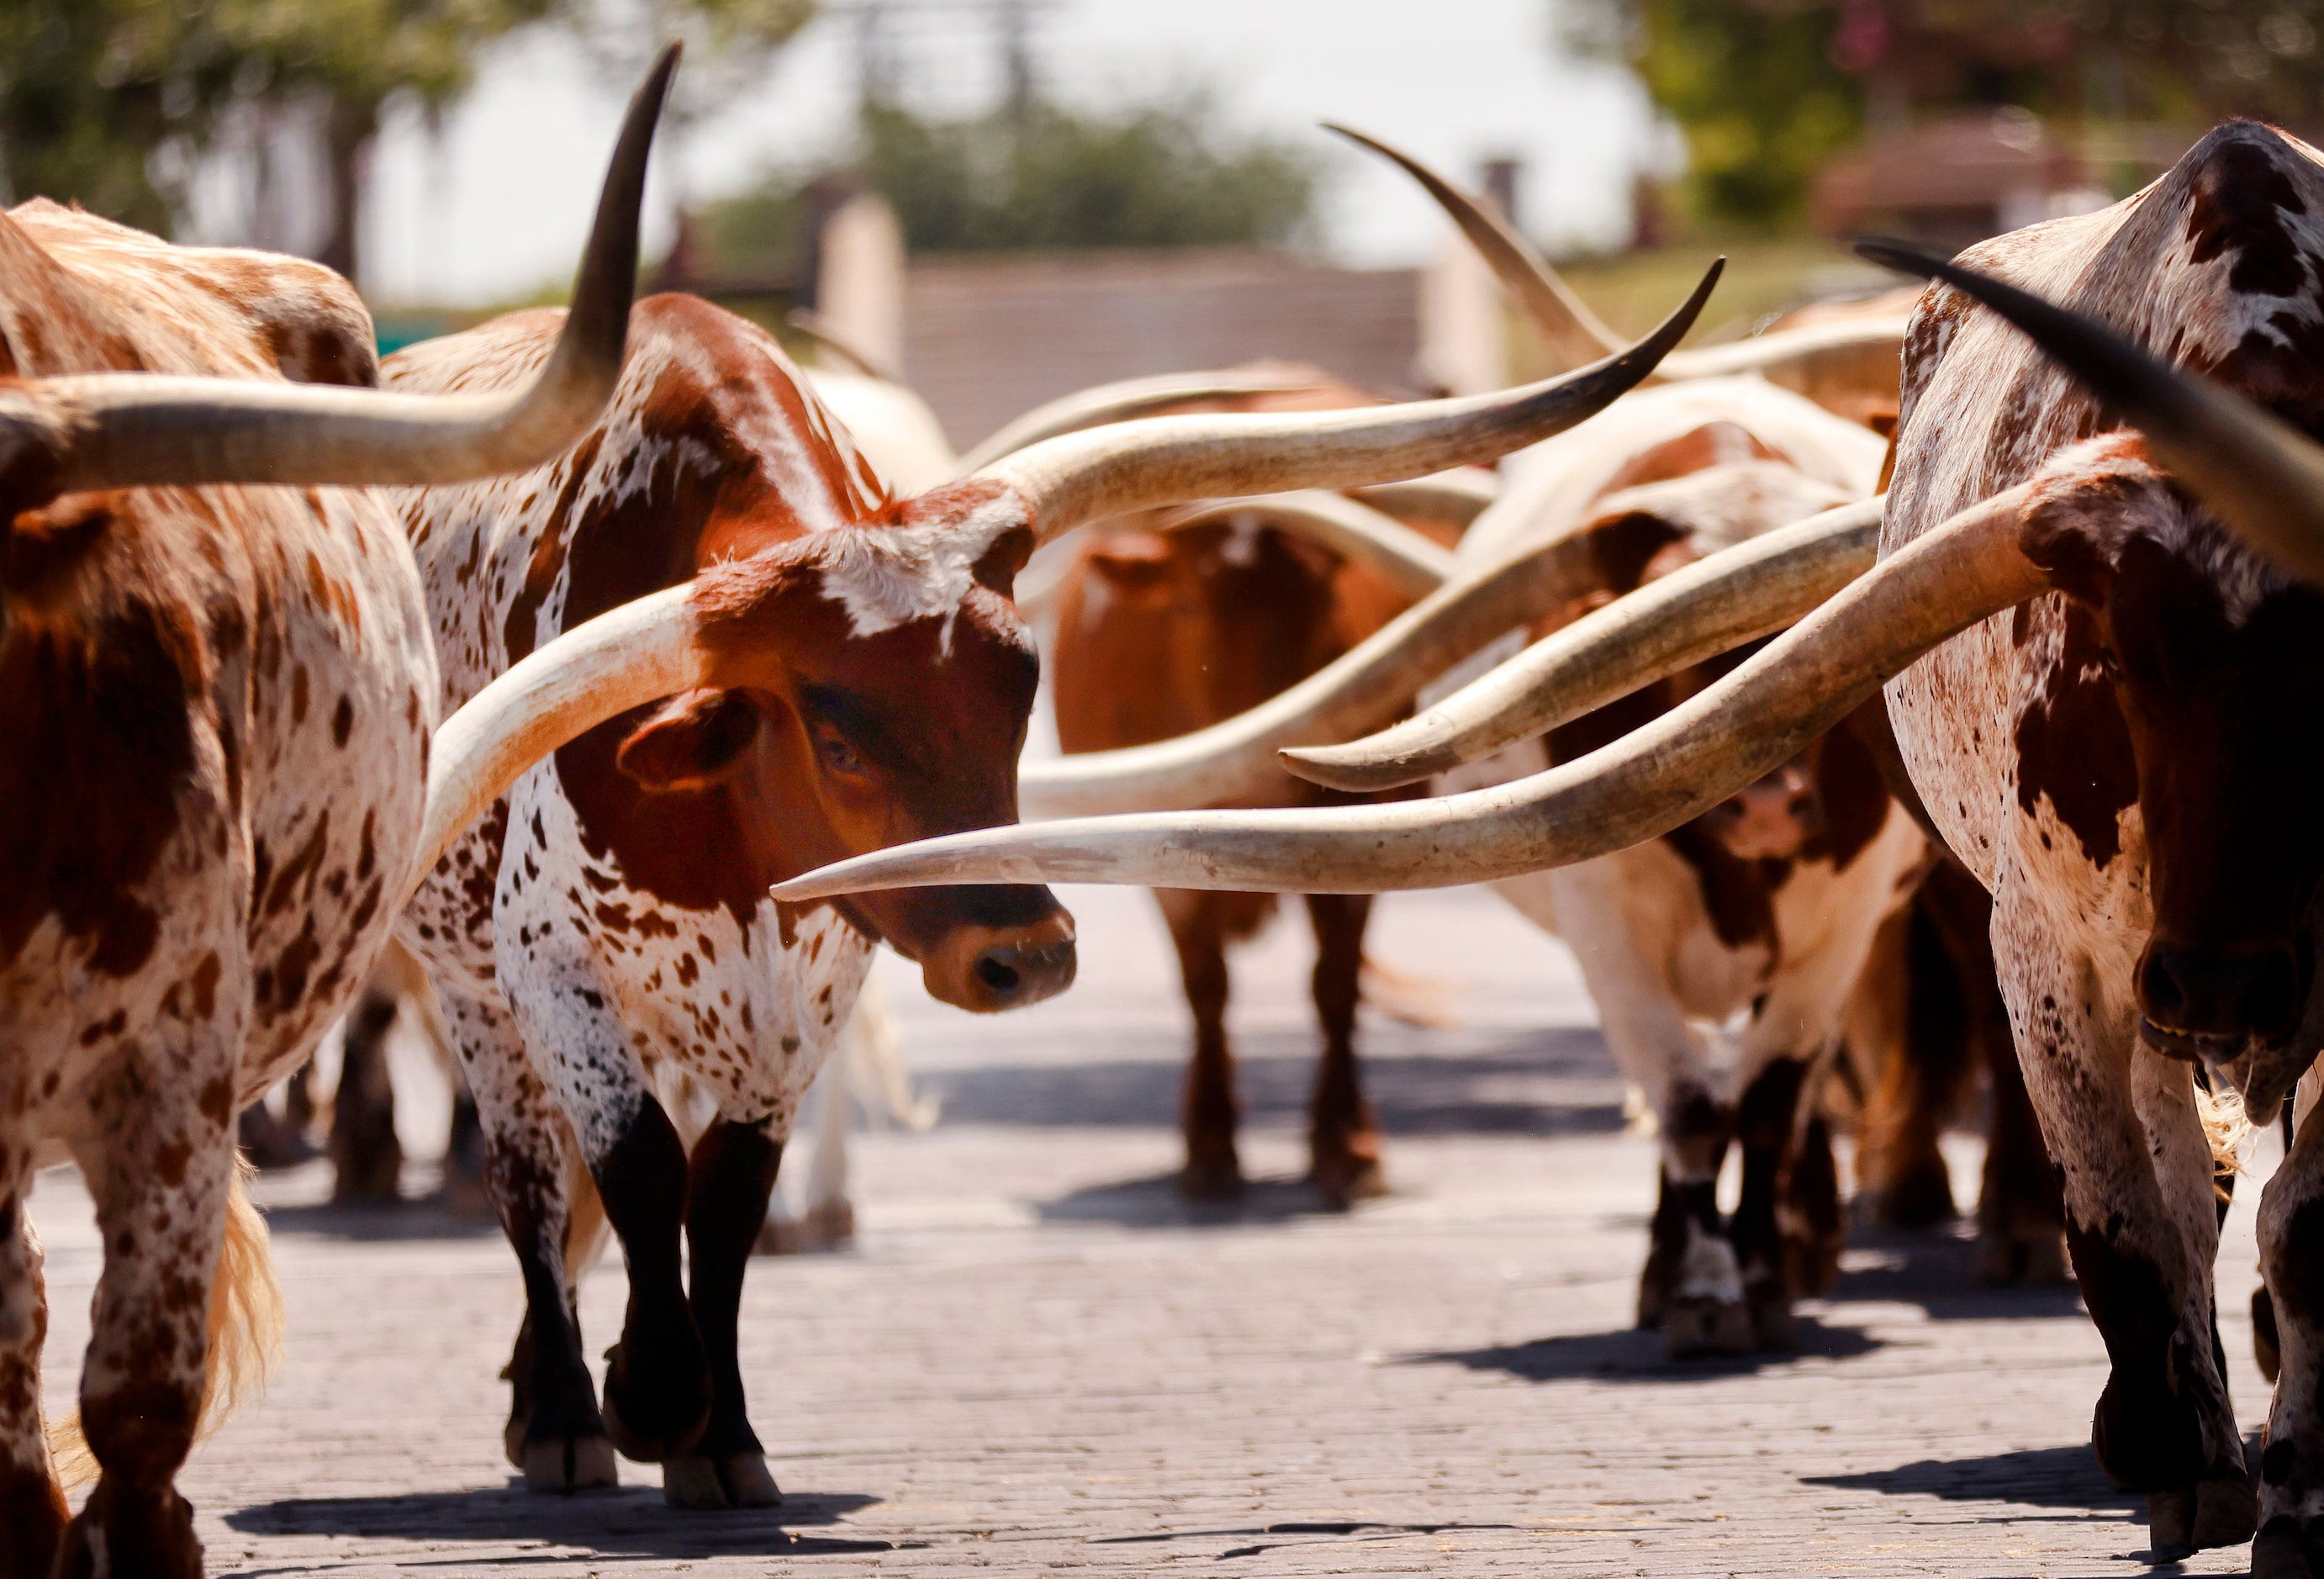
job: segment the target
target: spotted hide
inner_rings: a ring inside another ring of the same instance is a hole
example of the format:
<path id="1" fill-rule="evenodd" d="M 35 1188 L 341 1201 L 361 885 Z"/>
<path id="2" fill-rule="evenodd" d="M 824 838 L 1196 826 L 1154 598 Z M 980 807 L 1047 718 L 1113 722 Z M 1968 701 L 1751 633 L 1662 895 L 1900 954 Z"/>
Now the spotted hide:
<path id="1" fill-rule="evenodd" d="M 1841 1223 L 1829 1140 L 1812 1096 L 1883 918 L 1909 898 L 1926 864 L 1926 840 L 1883 788 L 1877 765 L 1851 728 L 1840 728 L 1765 780 L 1667 836 L 1612 855 L 1496 884 L 1511 905 L 1573 947 L 1610 1049 L 1660 1123 L 1662 1183 L 1637 1302 L 1640 1325 L 1659 1328 L 1674 1355 L 1789 1344 L 1794 1297 L 1821 1291 L 1835 1275 Z M 1538 636 L 1702 555 L 1871 492 L 1884 446 L 1871 432 L 1757 379 L 1718 379 L 1639 392 L 1606 414 L 1582 444 L 1564 436 L 1517 457 L 1503 495 L 1463 540 L 1463 560 L 1506 553 L 1519 542 L 1565 535 L 1584 545 L 1594 572 L 1589 592 L 1536 623 Z M 1652 719 L 1706 686 L 1748 652 L 1675 675 L 1497 757 L 1444 776 L 1439 788 L 1470 788 L 1575 759 Z M 1725 1154 L 1740 1143 L 1743 1191 L 1732 1218 L 1721 1216 L 1715 1192 Z"/>
<path id="2" fill-rule="evenodd" d="M 405 915 L 401 932 L 434 972 L 488 1136 L 487 1183 L 525 1276 L 528 1314 L 515 1350 L 508 1451 L 535 1487 L 564 1489 L 613 1481 L 613 1450 L 662 1465 L 669 1499 L 694 1507 L 772 1501 L 777 1492 L 746 1414 L 734 1344 L 742 1271 L 801 1098 L 844 1025 L 878 939 L 917 960 L 936 996 L 979 1011 L 1026 1003 L 1065 987 L 1073 972 L 1072 921 L 1043 888 L 921 889 L 784 910 L 767 898 L 768 884 L 842 856 L 931 834 L 1014 820 L 1017 766 L 1038 675 L 1035 648 L 1010 598 L 1028 534 L 913 521 L 764 332 L 695 298 L 663 295 L 638 304 L 624 379 L 600 429 L 553 466 L 487 484 L 410 495 L 403 515 L 420 562 L 444 674 L 439 705 L 455 706 L 553 635 L 622 601 L 694 579 L 722 683 L 612 721 L 540 763 L 447 857 Z M 398 354 L 385 368 L 392 387 L 444 391 L 500 387 L 526 377 L 550 345 L 559 315 L 529 311 Z M 585 1363 L 572 1292 L 608 1221 L 625 1250 L 631 1299 L 598 1406 Z M 667 1059 L 715 1100 L 720 1117 L 687 1153 L 653 1092 L 654 1068 Z M 680 1281 L 680 1231 L 689 1248 L 690 1286 Z"/>
<path id="3" fill-rule="evenodd" d="M 0 1575 L 198 1574 L 201 1552 L 173 1482 L 204 1405 L 207 1311 L 228 1213 L 235 1111 L 301 1063 L 362 983 L 392 919 L 393 885 L 413 859 L 438 687 L 419 577 L 397 521 L 364 490 L 203 487 L 78 493 L 0 523 Z M 34 201 L 0 219 L 0 376 L 124 370 L 366 385 L 375 380 L 372 326 L 352 289 L 319 266 L 254 253 L 183 249 L 84 214 Z M 88 1180 L 106 1247 L 81 1391 L 82 1427 L 103 1474 L 71 1529 L 44 1443 L 38 1355 L 45 1323 L 39 1256 L 23 1208 L 37 1143 L 63 1140 Z"/>
<path id="4" fill-rule="evenodd" d="M 2292 583 L 2181 494 L 2080 389 L 2015 333 L 1948 289 L 1925 297 L 1907 341 L 1903 418 L 1883 549 L 1906 544 L 1960 509 L 2031 479 L 2020 541 L 2061 590 L 1960 635 L 1890 685 L 1903 755 L 1943 837 L 1994 895 L 1993 948 L 2027 1085 L 2062 1176 L 2074 1268 L 2113 1367 L 2093 1421 L 2093 1444 L 2109 1473 L 2148 1496 L 2155 1551 L 2242 1542 L 2264 1519 L 2255 1572 L 2324 1572 L 2324 1431 L 2316 1386 L 2324 1360 L 2324 1289 L 2310 1265 L 2324 1204 L 2324 1154 L 2310 1125 L 2269 1187 L 2260 1215 L 2263 1265 L 2283 1346 L 2256 1510 L 2218 1356 L 2211 1282 L 2220 1211 L 2197 1080 L 2237 1085 L 2254 1119 L 2267 1120 L 2324 1037 L 2313 963 L 2324 840 L 2312 789 L 2324 762 L 2324 596 Z M 1963 254 L 1965 263 L 2092 316 L 2164 357 L 2214 374 L 2312 433 L 2324 428 L 2324 174 L 2315 151 L 2267 127 L 2232 122 L 2213 131 L 2153 186 L 2105 211 L 2007 235 Z"/>

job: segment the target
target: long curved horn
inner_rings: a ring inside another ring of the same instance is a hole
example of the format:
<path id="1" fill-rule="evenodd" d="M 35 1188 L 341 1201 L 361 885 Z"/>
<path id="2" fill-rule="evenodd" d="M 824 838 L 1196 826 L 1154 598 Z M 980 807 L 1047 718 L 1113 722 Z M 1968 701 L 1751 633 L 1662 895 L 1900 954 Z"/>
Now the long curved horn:
<path id="1" fill-rule="evenodd" d="M 1067 433 L 1142 417 L 1176 404 L 1270 393 L 1303 392 L 1329 387 L 1326 382 L 1311 373 L 1253 368 L 1167 374 L 1111 383 L 1067 394 L 1019 415 L 973 448 L 961 461 L 960 475 L 968 475 L 1042 440 Z"/>
<path id="2" fill-rule="evenodd" d="M 1296 414 L 1234 414 L 1149 418 L 1049 439 L 979 469 L 953 486 L 972 507 L 1004 495 L 1039 543 L 1095 519 L 1190 499 L 1241 496 L 1315 487 L 1336 488 L 1413 477 L 1499 456 L 1569 429 L 1596 413 L 1643 379 L 1692 324 L 1724 266 L 1721 259 L 1711 265 L 1691 297 L 1651 335 L 1620 354 L 1572 374 L 1528 386 L 1462 398 Z"/>
<path id="3" fill-rule="evenodd" d="M 1019 808 L 1028 817 L 1059 817 L 1201 806 L 1238 799 L 1282 782 L 1277 752 L 1285 745 L 1343 739 L 1392 720 L 1423 682 L 1548 607 L 1582 595 L 1599 584 L 1586 539 L 1570 536 L 1534 545 L 1474 577 L 1441 587 L 1326 667 L 1252 708 L 1204 729 L 1150 744 L 1026 762 L 1019 769 Z"/>
<path id="4" fill-rule="evenodd" d="M 1533 245 L 1499 214 L 1443 178 L 1426 164 L 1388 143 L 1341 124 L 1325 122 L 1323 128 L 1379 155 L 1401 168 L 1437 202 L 1551 345 L 1554 351 L 1571 366 L 1617 352 L 1623 342 L 1571 289 Z"/>
<path id="5" fill-rule="evenodd" d="M 1325 122 L 1325 128 L 1393 162 L 1419 183 L 1448 215 L 1554 349 L 1569 362 L 1601 355 L 1619 343 L 1531 245 L 1478 198 L 1448 181 L 1424 162 L 1383 142 L 1339 125 Z M 1655 373 L 1656 382 L 1689 380 L 1768 370 L 1868 346 L 1902 346 L 1909 314 L 1783 330 L 1731 344 L 1670 353 Z"/>
<path id="6" fill-rule="evenodd" d="M 1378 734 L 1343 745 L 1287 749 L 1279 754 L 1286 769 L 1302 779 L 1348 790 L 1378 790 L 1414 782 L 1553 729 L 1654 681 L 1793 623 L 1874 565 L 1885 495 L 1837 508 L 1707 556 L 1560 629 L 1425 711 Z"/>
<path id="7" fill-rule="evenodd" d="M 433 740 L 419 853 L 401 899 L 407 900 L 458 836 L 533 764 L 587 730 L 630 709 L 704 683 L 704 660 L 696 642 L 700 627 L 690 581 L 629 603 L 560 634 L 494 679 L 438 728 Z"/>
<path id="8" fill-rule="evenodd" d="M 1445 522 L 1464 530 L 1499 496 L 1499 476 L 1481 467 L 1463 467 L 1403 482 L 1370 485 L 1347 490 L 1348 495 L 1397 517 Z"/>
<path id="9" fill-rule="evenodd" d="M 0 392 L 0 500 L 14 509 L 33 508 L 63 493 L 140 485 L 217 484 L 443 484 L 532 466 L 557 455 L 581 437 L 611 395 L 622 367 L 636 270 L 638 215 L 653 132 L 679 52 L 674 43 L 665 50 L 629 106 L 604 184 L 563 332 L 544 370 L 528 390 L 504 394 L 417 396 L 337 387 L 127 374 L 67 375 L 27 382 Z"/>
<path id="10" fill-rule="evenodd" d="M 1450 580 L 1455 559 L 1451 550 L 1386 513 L 1339 494 L 1323 490 L 1307 490 L 1244 499 L 1207 502 L 1191 506 L 1162 522 L 1159 531 L 1176 531 L 1221 521 L 1249 512 L 1267 524 L 1305 539 L 1350 561 L 1370 568 L 1408 598 L 1423 598 Z"/>
<path id="11" fill-rule="evenodd" d="M 2324 584 L 2324 448 L 2251 401 L 2211 379 L 2172 368 L 2095 322 L 2023 291 L 1899 244 L 1868 240 L 1856 247 L 1869 261 L 1923 277 L 1933 277 L 1971 297 L 2017 327 L 2144 434 L 2164 466 L 2246 540 L 2310 582 Z"/>
<path id="12" fill-rule="evenodd" d="M 1156 814 L 993 829 L 906 845 L 836 863 L 774 888 L 778 900 L 800 901 L 864 890 L 970 882 L 1100 882 L 1175 888 L 1306 892 L 1372 892 L 1496 880 L 1609 854 L 1677 827 L 1786 761 L 1923 653 L 1966 628 L 2048 589 L 2043 574 L 2018 548 L 2024 485 L 1977 505 L 1888 558 L 1726 678 L 1650 725 L 1586 757 L 1514 783 L 1434 800 L 1316 809 Z"/>

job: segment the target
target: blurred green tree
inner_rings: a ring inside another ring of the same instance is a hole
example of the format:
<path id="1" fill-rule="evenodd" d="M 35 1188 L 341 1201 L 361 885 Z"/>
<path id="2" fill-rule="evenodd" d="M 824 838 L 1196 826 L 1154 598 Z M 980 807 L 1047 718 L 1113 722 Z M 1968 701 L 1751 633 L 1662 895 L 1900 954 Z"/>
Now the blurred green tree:
<path id="1" fill-rule="evenodd" d="M 46 194 L 166 235 L 183 208 L 194 155 L 212 148 L 235 110 L 293 108 L 312 130 L 326 173 L 330 217 L 317 258 L 353 278 L 358 274 L 357 225 L 363 164 L 389 103 L 406 96 L 438 111 L 468 88 L 481 50 L 520 26 L 549 21 L 572 28 L 610 69 L 633 80 L 661 41 L 684 36 L 696 47 L 683 82 L 696 113 L 709 104 L 712 83 L 732 93 L 814 14 L 814 0 L 0 0 L 0 165 L 11 199 Z"/>
<path id="2" fill-rule="evenodd" d="M 1005 105 L 989 115 L 963 119 L 924 118 L 893 103 L 872 99 L 860 111 L 855 174 L 894 206 L 908 247 L 919 252 L 1294 244 L 1313 235 L 1319 161 L 1285 142 L 1223 132 L 1214 101 L 1206 91 L 1189 89 L 1111 115 L 1086 115 L 1040 98 Z M 752 189 L 708 206 L 697 217 L 697 238 L 720 272 L 761 272 L 795 256 L 830 185 L 777 174 Z"/>

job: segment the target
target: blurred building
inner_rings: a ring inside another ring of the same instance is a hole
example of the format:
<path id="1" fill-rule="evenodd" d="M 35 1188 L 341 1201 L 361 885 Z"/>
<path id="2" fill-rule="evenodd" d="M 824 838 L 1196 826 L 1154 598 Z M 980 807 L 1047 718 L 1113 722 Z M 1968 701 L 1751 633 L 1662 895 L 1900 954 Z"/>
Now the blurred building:
<path id="1" fill-rule="evenodd" d="M 2050 217 L 2090 211 L 2112 200 L 2094 181 L 2081 157 L 2038 118 L 2023 108 L 2006 106 L 1955 114 L 1907 128 L 1877 134 L 1824 165 L 1812 191 L 1815 225 L 1827 236 L 1889 234 L 1954 251 L 1990 236 Z"/>

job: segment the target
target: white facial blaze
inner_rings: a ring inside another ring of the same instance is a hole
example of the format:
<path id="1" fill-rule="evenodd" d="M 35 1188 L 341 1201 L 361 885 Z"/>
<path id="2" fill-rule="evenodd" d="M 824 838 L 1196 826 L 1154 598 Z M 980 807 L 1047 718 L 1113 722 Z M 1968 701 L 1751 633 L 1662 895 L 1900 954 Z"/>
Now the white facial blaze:
<path id="1" fill-rule="evenodd" d="M 852 635 L 862 639 L 919 619 L 944 619 L 941 651 L 950 653 L 953 622 L 975 586 L 974 569 L 1001 535 L 1024 523 L 1023 507 L 1007 494 L 980 505 L 964 519 L 904 526 L 839 528 L 818 535 L 824 544 L 823 583 L 825 596 L 846 610 Z"/>

